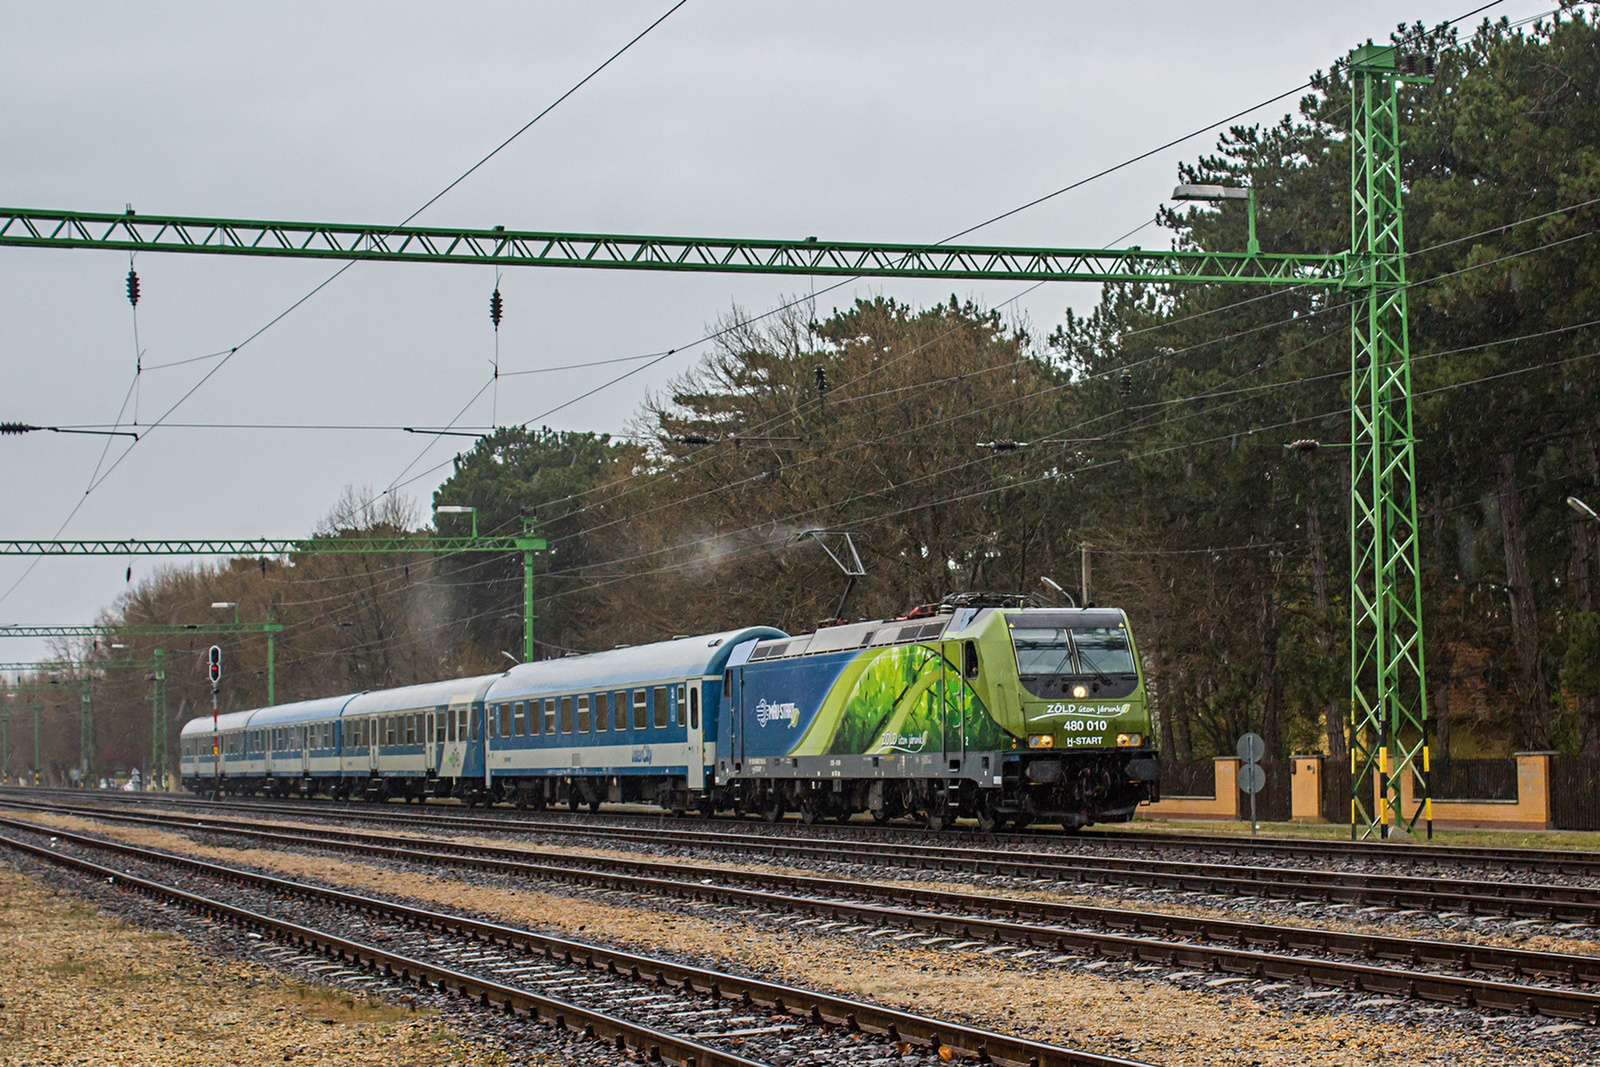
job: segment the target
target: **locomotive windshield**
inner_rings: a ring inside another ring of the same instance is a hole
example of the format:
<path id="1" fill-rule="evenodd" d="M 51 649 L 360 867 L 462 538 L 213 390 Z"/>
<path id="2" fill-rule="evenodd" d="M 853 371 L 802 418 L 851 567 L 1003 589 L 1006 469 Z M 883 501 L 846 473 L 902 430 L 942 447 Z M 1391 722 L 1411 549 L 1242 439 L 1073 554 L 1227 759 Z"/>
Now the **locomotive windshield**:
<path id="1" fill-rule="evenodd" d="M 1019 618 L 1009 626 L 1020 674 L 1024 676 L 1075 674 L 1106 676 L 1134 674 L 1136 670 L 1125 629 L 1120 626 L 1088 625 L 1088 619 L 1077 625 L 1048 625 L 1056 620 Z"/>

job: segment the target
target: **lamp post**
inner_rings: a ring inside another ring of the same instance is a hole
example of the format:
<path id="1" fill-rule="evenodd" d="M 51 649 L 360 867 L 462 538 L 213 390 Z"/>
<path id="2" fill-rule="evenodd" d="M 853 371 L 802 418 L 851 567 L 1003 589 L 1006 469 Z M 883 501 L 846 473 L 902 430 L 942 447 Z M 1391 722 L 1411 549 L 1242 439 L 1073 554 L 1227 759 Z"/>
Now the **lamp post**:
<path id="1" fill-rule="evenodd" d="M 1251 255 L 1258 255 L 1260 250 L 1256 234 L 1254 189 L 1213 185 L 1183 184 L 1176 187 L 1171 198 L 1178 201 L 1198 201 L 1217 202 L 1225 200 L 1245 200 L 1247 204 L 1248 231 L 1247 252 Z"/>
<path id="2" fill-rule="evenodd" d="M 477 511 L 476 506 L 450 505 L 441 505 L 434 508 L 435 515 L 448 514 L 452 515 L 461 514 L 471 514 L 471 535 L 475 540 L 478 536 Z"/>

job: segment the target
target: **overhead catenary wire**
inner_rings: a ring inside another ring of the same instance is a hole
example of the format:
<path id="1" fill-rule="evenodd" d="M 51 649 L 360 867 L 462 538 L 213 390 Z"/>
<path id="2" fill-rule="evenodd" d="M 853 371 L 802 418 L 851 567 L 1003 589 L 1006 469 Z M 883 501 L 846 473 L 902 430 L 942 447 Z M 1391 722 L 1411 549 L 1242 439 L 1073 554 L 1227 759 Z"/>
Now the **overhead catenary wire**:
<path id="1" fill-rule="evenodd" d="M 395 229 L 407 225 L 487 163 L 651 32 L 685 4 L 688 0 L 678 0 L 671 7 L 512 134 L 432 196 L 397 225 Z M 351 259 L 262 326 L 235 345 L 189 389 L 167 408 L 146 430 L 146 434 L 160 425 L 208 381 L 240 351 L 306 303 L 359 261 Z M 85 499 L 116 470 L 143 437 L 128 446 L 102 475 L 97 465 L 88 487 L 59 526 L 51 539 L 58 538 L 82 507 Z M 0 603 L 4 602 L 32 572 L 38 561 L 34 559 L 0 597 Z"/>

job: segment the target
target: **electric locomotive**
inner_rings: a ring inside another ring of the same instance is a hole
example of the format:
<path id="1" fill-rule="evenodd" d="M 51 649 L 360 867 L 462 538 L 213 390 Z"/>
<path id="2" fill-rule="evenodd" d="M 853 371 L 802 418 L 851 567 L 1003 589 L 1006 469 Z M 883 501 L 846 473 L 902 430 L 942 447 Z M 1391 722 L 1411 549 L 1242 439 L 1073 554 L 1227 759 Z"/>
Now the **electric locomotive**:
<path id="1" fill-rule="evenodd" d="M 1015 600 L 969 596 L 904 618 L 829 627 L 801 637 L 766 639 L 731 657 L 724 684 L 728 697 L 718 735 L 717 806 L 761 813 L 771 820 L 796 809 L 804 821 L 868 811 L 880 821 L 910 814 L 937 830 L 960 816 L 974 817 L 984 829 L 1059 821 L 1070 832 L 1093 822 L 1128 821 L 1140 802 L 1159 800 L 1156 757 L 1143 679 L 1126 615 L 1118 609 L 1065 609 L 1006 606 Z"/>
<path id="2" fill-rule="evenodd" d="M 913 816 L 935 830 L 968 816 L 986 830 L 1051 821 L 1073 831 L 1093 822 L 1127 821 L 1141 802 L 1159 800 L 1156 754 L 1143 678 L 1128 620 L 1120 609 L 1027 608 L 1011 598 L 967 594 L 895 619 L 830 626 L 797 637 L 759 626 L 518 666 L 505 673 L 233 713 L 219 721 L 221 760 L 211 760 L 212 721 L 198 717 L 183 728 L 182 780 L 193 789 L 392 797 L 455 796 L 466 801 L 598 808 L 603 801 L 653 803 L 678 813 L 731 811 L 775 820 L 793 810 L 806 822 L 867 812 L 880 821 Z"/>

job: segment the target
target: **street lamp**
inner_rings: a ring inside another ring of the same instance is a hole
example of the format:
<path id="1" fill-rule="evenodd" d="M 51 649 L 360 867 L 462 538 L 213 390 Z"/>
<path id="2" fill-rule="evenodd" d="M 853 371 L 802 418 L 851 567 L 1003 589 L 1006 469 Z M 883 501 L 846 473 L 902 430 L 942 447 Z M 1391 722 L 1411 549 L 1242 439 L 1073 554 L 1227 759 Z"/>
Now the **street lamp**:
<path id="1" fill-rule="evenodd" d="M 472 536 L 474 540 L 478 537 L 478 532 L 476 515 L 477 509 L 473 506 L 449 505 L 441 505 L 434 508 L 435 515 L 446 514 L 470 514 L 472 518 Z"/>
<path id="2" fill-rule="evenodd" d="M 1600 514 L 1591 507 L 1581 500 L 1573 496 L 1566 497 L 1566 503 L 1578 514 L 1593 521 L 1600 522 Z"/>
<path id="3" fill-rule="evenodd" d="M 1181 184 L 1174 189 L 1171 199 L 1179 201 L 1203 201 L 1216 202 L 1226 200 L 1243 200 L 1247 202 L 1248 231 L 1247 254 L 1256 255 L 1260 250 L 1255 228 L 1255 204 L 1253 188 L 1245 188 L 1211 185 Z"/>
<path id="4" fill-rule="evenodd" d="M 235 616 L 235 624 L 239 623 L 239 606 L 237 602 L 214 602 L 209 606 L 215 610 L 222 610 L 233 609 Z"/>

